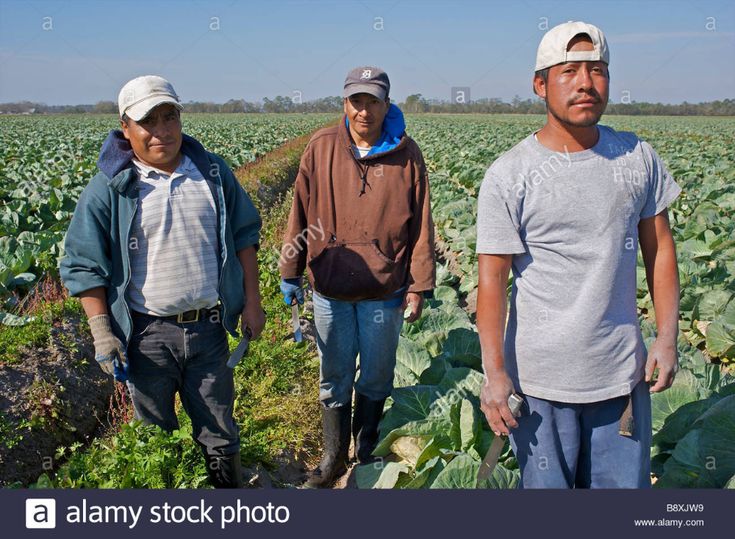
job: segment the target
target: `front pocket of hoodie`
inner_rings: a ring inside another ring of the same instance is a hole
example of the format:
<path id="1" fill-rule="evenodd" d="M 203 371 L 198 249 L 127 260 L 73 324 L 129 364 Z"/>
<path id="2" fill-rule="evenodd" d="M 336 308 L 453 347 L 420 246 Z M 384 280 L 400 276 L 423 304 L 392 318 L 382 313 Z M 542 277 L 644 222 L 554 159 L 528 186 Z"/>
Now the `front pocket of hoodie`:
<path id="1" fill-rule="evenodd" d="M 309 261 L 309 267 L 312 274 L 316 291 L 325 296 L 332 298 L 353 301 L 382 298 L 394 292 L 404 284 L 406 273 L 405 265 L 400 259 L 394 260 L 386 256 L 379 248 L 375 241 L 370 242 L 346 242 L 329 244 L 316 256 Z"/>

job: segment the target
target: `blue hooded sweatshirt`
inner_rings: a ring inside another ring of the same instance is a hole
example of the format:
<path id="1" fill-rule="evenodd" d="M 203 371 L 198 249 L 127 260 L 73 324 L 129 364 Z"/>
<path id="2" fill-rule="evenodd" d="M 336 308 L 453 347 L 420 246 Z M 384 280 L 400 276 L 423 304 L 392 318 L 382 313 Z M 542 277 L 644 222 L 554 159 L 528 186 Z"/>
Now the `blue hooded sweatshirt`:
<path id="1" fill-rule="evenodd" d="M 378 140 L 372 147 L 365 157 L 369 157 L 375 155 L 385 153 L 397 147 L 405 133 L 406 126 L 404 116 L 401 110 L 394 104 L 390 104 L 389 108 L 383 121 L 381 137 Z M 349 130 L 349 120 L 345 115 L 345 125 Z"/>
<path id="2" fill-rule="evenodd" d="M 113 332 L 125 343 L 129 342 L 132 331 L 132 320 L 126 298 L 127 287 L 130 281 L 129 234 L 138 203 L 137 176 L 132 164 L 133 152 L 128 141 L 118 129 L 109 134 L 102 147 L 98 161 L 99 173 L 93 177 L 80 196 L 65 239 L 65 255 L 60 264 L 61 279 L 71 294 L 76 296 L 87 290 L 98 287 L 105 287 Z M 236 253 L 250 246 L 258 247 L 261 219 L 251 200 L 222 158 L 205 150 L 197 140 L 184 133 L 180 152 L 190 158 L 210 186 L 218 214 L 219 274 L 218 290 L 223 310 L 223 326 L 235 337 L 237 333 L 237 319 L 244 307 L 245 297 L 242 268 Z"/>

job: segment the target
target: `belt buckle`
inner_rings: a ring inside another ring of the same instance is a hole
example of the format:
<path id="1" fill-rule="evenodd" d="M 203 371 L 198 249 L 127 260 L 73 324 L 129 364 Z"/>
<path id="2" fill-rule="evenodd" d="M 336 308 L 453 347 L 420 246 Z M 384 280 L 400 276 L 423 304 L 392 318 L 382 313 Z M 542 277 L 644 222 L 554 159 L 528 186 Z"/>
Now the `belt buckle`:
<path id="1" fill-rule="evenodd" d="M 187 323 L 198 322 L 200 317 L 200 310 L 196 310 L 188 311 L 181 313 L 177 315 L 177 323 Z M 190 315 L 193 314 L 195 318 L 190 318 L 186 315 Z"/>

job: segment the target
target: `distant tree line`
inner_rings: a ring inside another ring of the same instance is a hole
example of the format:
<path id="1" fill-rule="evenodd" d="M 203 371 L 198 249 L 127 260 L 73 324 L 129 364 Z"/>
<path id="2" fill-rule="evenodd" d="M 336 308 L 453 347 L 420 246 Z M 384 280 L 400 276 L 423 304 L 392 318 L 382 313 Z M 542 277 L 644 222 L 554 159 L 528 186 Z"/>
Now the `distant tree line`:
<path id="1" fill-rule="evenodd" d="M 211 102 L 191 102 L 183 104 L 185 112 L 236 113 L 291 113 L 328 112 L 337 112 L 342 110 L 342 97 L 332 96 L 304 102 L 284 96 L 277 96 L 272 99 L 266 97 L 260 102 L 249 102 L 242 99 L 237 100 L 232 99 L 223 104 L 219 104 Z"/>
<path id="2" fill-rule="evenodd" d="M 333 96 L 302 102 L 291 97 L 277 96 L 272 99 L 266 97 L 260 102 L 249 102 L 243 99 L 231 99 L 225 103 L 203 102 L 188 102 L 183 104 L 185 112 L 196 113 L 298 113 L 321 112 L 337 112 L 342 111 L 342 97 Z M 112 101 L 101 101 L 93 105 L 51 105 L 25 101 L 21 102 L 0 104 L 0 114 L 43 114 L 66 113 L 118 113 L 117 103 Z"/>
<path id="3" fill-rule="evenodd" d="M 546 110 L 544 101 L 539 98 L 525 99 L 515 96 L 509 103 L 499 98 L 482 98 L 465 103 L 454 103 L 449 101 L 424 98 L 421 94 L 414 94 L 407 97 L 405 101 L 399 105 L 404 112 L 413 113 L 494 113 L 545 114 Z M 735 115 L 735 99 L 726 99 L 713 102 L 670 104 L 639 102 L 621 103 L 608 103 L 605 114 L 634 115 L 666 115 L 683 116 L 694 115 L 717 116 L 728 116 Z"/>
<path id="4" fill-rule="evenodd" d="M 273 99 L 265 98 L 259 102 L 249 102 L 243 99 L 232 99 L 225 103 L 203 102 L 192 102 L 184 103 L 184 112 L 197 113 L 287 113 L 342 112 L 342 97 L 332 96 L 304 102 L 284 96 L 277 96 Z M 407 97 L 405 101 L 399 104 L 402 110 L 409 113 L 488 113 L 545 114 L 545 103 L 538 98 L 524 99 L 516 96 L 509 102 L 496 98 L 481 98 L 465 103 L 454 103 L 450 101 L 424 98 L 421 94 L 414 94 Z M 735 116 L 735 99 L 725 99 L 711 102 L 670 104 L 640 102 L 620 103 L 609 103 L 605 114 L 636 115 L 663 115 L 686 116 L 692 115 L 715 116 Z M 50 105 L 24 101 L 22 102 L 0 104 L 0 114 L 117 113 L 117 104 L 112 101 L 101 101 L 93 105 Z"/>

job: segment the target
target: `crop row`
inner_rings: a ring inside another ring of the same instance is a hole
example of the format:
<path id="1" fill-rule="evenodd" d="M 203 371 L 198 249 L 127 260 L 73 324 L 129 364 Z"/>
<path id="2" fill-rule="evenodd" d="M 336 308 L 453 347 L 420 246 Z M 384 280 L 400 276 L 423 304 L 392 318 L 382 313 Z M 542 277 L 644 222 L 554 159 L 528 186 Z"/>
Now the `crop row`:
<path id="1" fill-rule="evenodd" d="M 62 250 L 63 237 L 81 191 L 95 172 L 98 154 L 102 143 L 110 130 L 119 127 L 115 116 L 17 116 L 0 118 L 0 256 L 0 323 L 21 324 L 26 320 L 13 314 L 18 308 L 18 298 L 46 272 L 55 273 Z M 234 168 L 253 161 L 286 141 L 309 132 L 330 119 L 330 115 L 213 115 L 184 116 L 184 131 L 198 139 L 210 150 L 221 155 Z"/>

